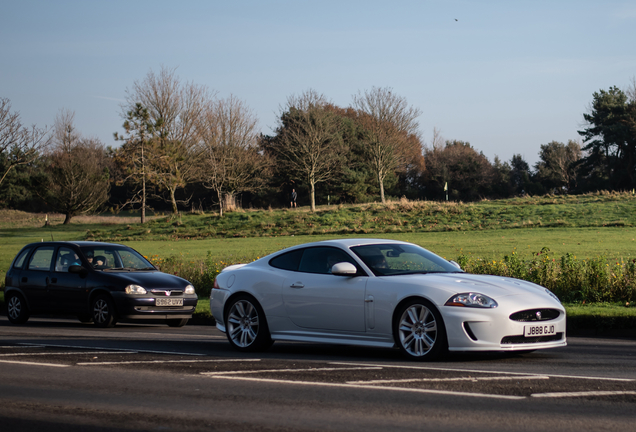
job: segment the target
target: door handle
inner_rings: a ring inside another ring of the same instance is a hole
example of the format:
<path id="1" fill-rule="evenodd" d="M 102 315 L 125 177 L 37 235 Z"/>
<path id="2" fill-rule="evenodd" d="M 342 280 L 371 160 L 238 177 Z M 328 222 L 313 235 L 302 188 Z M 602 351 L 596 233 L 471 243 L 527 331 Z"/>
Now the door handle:
<path id="1" fill-rule="evenodd" d="M 22 277 L 21 281 L 23 282 L 21 283 L 25 283 L 28 282 L 28 278 L 26 277 Z"/>
<path id="2" fill-rule="evenodd" d="M 304 284 L 301 283 L 303 282 L 296 282 L 289 286 L 292 288 L 304 288 Z"/>
<path id="3" fill-rule="evenodd" d="M 53 283 L 57 283 L 57 278 L 52 278 L 51 282 Z"/>

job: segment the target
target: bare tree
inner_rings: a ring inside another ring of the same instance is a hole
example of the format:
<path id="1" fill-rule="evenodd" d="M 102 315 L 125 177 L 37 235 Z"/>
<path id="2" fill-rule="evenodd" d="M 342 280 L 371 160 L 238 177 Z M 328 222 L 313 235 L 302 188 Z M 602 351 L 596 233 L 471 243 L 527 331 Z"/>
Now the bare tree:
<path id="1" fill-rule="evenodd" d="M 409 154 L 413 154 L 414 150 L 420 154 L 422 150 L 419 136 L 417 118 L 420 114 L 420 110 L 409 106 L 405 98 L 395 95 L 390 88 L 379 88 L 373 87 L 372 90 L 361 93 L 353 97 L 353 105 L 358 111 L 358 121 L 365 131 L 363 140 L 370 162 L 379 184 L 382 204 L 386 202 L 384 184 L 387 175 L 406 163 Z M 413 149 L 414 144 L 420 148 Z"/>
<path id="2" fill-rule="evenodd" d="M 9 172 L 16 166 L 32 163 L 41 153 L 45 149 L 49 142 L 49 137 L 48 130 L 38 128 L 34 125 L 30 127 L 23 126 L 20 119 L 19 113 L 11 111 L 11 104 L 8 98 L 0 98 L 0 158 L 2 156 L 0 184 L 4 181 Z"/>
<path id="3" fill-rule="evenodd" d="M 404 132 L 408 134 L 419 135 L 417 118 L 421 115 L 421 111 L 417 108 L 410 106 L 405 98 L 394 93 L 391 87 L 380 88 L 376 87 L 372 87 L 372 89 L 353 96 L 353 106 L 358 110 L 367 114 L 381 122 L 392 125 L 393 128 L 399 132 Z"/>
<path id="4" fill-rule="evenodd" d="M 278 135 L 273 144 L 273 151 L 283 165 L 291 175 L 301 179 L 309 185 L 311 210 L 315 212 L 315 184 L 333 179 L 340 169 L 342 155 L 346 150 L 339 133 L 340 121 L 337 115 L 327 107 L 326 99 L 314 91 L 310 90 L 300 95 L 288 98 L 288 110 L 282 113 L 278 130 Z"/>
<path id="5" fill-rule="evenodd" d="M 48 170 L 51 181 L 47 191 L 52 200 L 52 205 L 65 216 L 64 224 L 68 224 L 73 216 L 92 212 L 100 208 L 109 199 L 109 180 L 108 159 L 103 145 L 99 140 L 83 138 L 76 130 L 74 124 L 74 112 L 67 110 L 61 110 L 55 120 L 53 140 L 53 147 L 49 155 L 50 165 Z"/>
<path id="6" fill-rule="evenodd" d="M 245 103 L 233 96 L 222 99 L 210 103 L 199 125 L 201 149 L 200 179 L 205 187 L 212 190 L 216 193 L 220 210 L 220 216 L 224 216 L 225 202 L 233 202 L 235 196 L 240 193 L 257 191 L 265 184 L 264 177 L 268 171 L 269 165 L 266 157 L 258 152 L 257 141 L 257 119 L 253 112 Z"/>
<path id="7" fill-rule="evenodd" d="M 636 76 L 633 76 L 630 84 L 625 92 L 628 97 L 629 102 L 634 103 L 636 103 Z"/>
<path id="8" fill-rule="evenodd" d="M 195 162 L 197 157 L 196 147 L 197 143 L 197 126 L 207 104 L 215 96 L 204 86 L 196 85 L 190 82 L 182 83 L 175 73 L 176 68 L 170 69 L 163 66 L 157 75 L 151 70 L 143 80 L 134 82 L 131 90 L 127 90 L 126 102 L 122 107 L 122 114 L 125 119 L 138 103 L 148 110 L 148 120 L 155 128 L 156 145 L 152 151 L 157 152 L 149 160 L 155 163 L 152 170 L 154 175 L 148 178 L 162 191 L 167 191 L 168 197 L 164 200 L 171 203 L 174 214 L 178 213 L 177 201 L 175 193 L 178 188 L 184 188 L 196 178 Z"/>

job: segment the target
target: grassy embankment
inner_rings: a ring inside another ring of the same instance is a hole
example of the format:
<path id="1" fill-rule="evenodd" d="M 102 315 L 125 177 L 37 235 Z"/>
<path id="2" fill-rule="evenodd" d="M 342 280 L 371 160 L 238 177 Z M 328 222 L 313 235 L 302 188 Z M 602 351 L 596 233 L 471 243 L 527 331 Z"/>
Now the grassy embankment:
<path id="1" fill-rule="evenodd" d="M 169 271 L 192 279 L 206 277 L 209 284 L 218 270 L 229 263 L 250 261 L 271 252 L 296 244 L 329 238 L 355 236 L 391 238 L 415 242 L 449 259 L 465 258 L 474 264 L 490 261 L 502 262 L 505 256 L 514 253 L 523 260 L 531 261 L 537 252 L 547 247 L 556 259 L 569 254 L 581 260 L 612 259 L 626 262 L 635 258 L 634 242 L 636 237 L 636 199 L 630 194 L 593 194 L 581 196 L 525 198 L 481 202 L 473 204 L 399 201 L 383 206 L 378 204 L 322 207 L 313 213 L 304 208 L 293 210 L 248 210 L 230 213 L 220 219 L 217 214 L 185 215 L 177 218 L 160 217 L 142 226 L 135 219 L 115 217 L 101 218 L 93 217 L 75 218 L 72 224 L 64 226 L 54 217 L 50 228 L 43 228 L 44 215 L 34 216 L 19 212 L 0 212 L 0 235 L 3 245 L 0 249 L 0 277 L 4 272 L 15 254 L 26 242 L 44 239 L 92 239 L 129 244 Z M 617 303 L 592 306 L 574 302 L 567 305 L 572 324 L 597 323 L 591 326 L 596 328 L 636 327 L 636 309 Z M 203 316 L 210 313 L 204 310 L 199 314 Z"/>

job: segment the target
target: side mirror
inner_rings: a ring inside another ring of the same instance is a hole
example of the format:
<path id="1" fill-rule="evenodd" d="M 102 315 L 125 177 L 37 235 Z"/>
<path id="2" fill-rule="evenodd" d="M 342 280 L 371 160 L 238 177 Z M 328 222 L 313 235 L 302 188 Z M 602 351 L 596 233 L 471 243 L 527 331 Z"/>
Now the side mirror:
<path id="1" fill-rule="evenodd" d="M 333 265 L 331 269 L 331 273 L 335 275 L 346 276 L 352 276 L 357 274 L 357 268 L 352 264 L 348 262 L 341 262 Z"/>
<path id="2" fill-rule="evenodd" d="M 68 269 L 69 273 L 78 274 L 82 277 L 84 277 L 88 274 L 88 270 L 87 270 L 80 265 L 71 265 Z"/>
<path id="3" fill-rule="evenodd" d="M 449 261 L 449 262 L 456 267 L 461 270 L 462 270 L 460 265 L 456 262 L 452 260 Z"/>

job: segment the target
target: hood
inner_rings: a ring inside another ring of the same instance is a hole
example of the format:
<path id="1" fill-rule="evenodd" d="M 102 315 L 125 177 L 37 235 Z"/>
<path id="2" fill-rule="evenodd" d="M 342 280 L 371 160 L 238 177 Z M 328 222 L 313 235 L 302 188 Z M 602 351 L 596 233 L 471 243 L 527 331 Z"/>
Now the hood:
<path id="1" fill-rule="evenodd" d="M 138 271 L 134 272 L 122 271 L 107 271 L 100 274 L 101 279 L 107 279 L 113 284 L 125 286 L 132 284 L 137 284 L 147 289 L 162 288 L 183 289 L 190 283 L 186 280 L 180 277 L 158 271 Z"/>
<path id="2" fill-rule="evenodd" d="M 522 280 L 506 277 L 486 275 L 477 275 L 465 273 L 442 273 L 440 274 L 408 275 L 387 277 L 388 279 L 396 277 L 401 278 L 409 278 L 409 282 L 417 283 L 418 285 L 431 286 L 446 291 L 450 295 L 465 292 L 477 292 L 486 295 L 495 299 L 506 296 L 521 295 L 532 295 L 549 296 L 544 287 Z"/>

